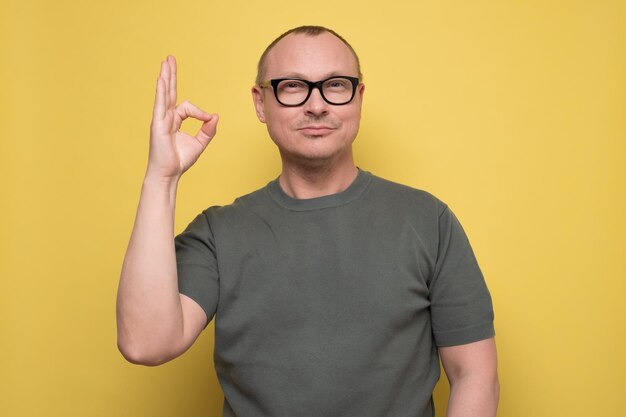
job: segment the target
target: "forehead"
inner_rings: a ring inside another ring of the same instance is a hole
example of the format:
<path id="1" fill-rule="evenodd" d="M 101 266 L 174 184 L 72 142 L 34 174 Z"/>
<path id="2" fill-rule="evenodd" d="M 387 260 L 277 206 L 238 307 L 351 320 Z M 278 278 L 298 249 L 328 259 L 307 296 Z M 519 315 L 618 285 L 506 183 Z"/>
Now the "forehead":
<path id="1" fill-rule="evenodd" d="M 295 76 L 312 80 L 318 80 L 333 75 L 339 75 L 358 76 L 357 62 L 352 52 L 342 41 L 332 34 L 326 32 L 316 36 L 312 36 L 304 34 L 290 34 L 277 43 L 267 56 L 265 71 L 266 79 L 279 78 Z"/>

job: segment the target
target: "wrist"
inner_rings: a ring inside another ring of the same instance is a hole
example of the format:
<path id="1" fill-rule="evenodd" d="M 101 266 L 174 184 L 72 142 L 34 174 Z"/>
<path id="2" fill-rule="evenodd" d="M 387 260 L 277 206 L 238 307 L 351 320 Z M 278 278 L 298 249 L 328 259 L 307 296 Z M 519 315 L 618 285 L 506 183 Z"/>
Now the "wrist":
<path id="1" fill-rule="evenodd" d="M 142 196 L 148 197 L 151 200 L 155 198 L 159 199 L 164 198 L 173 206 L 174 206 L 176 198 L 178 181 L 181 177 L 167 177 L 151 175 L 146 174 L 143 181 L 142 188 Z M 161 196 L 163 197 L 156 197 Z"/>
<path id="2" fill-rule="evenodd" d="M 148 170 L 145 174 L 143 182 L 144 186 L 158 187 L 163 188 L 171 189 L 175 189 L 180 179 L 180 175 L 166 176 L 160 175 L 153 173 Z"/>

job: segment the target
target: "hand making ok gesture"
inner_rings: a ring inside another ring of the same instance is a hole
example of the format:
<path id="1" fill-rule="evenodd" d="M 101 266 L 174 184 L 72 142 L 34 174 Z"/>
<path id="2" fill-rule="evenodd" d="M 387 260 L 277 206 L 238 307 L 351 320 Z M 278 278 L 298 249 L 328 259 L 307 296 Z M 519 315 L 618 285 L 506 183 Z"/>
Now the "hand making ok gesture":
<path id="1" fill-rule="evenodd" d="M 166 60 L 162 62 L 160 74 L 158 78 L 150 134 L 150 146 L 148 166 L 146 176 L 158 179 L 176 179 L 192 166 L 215 135 L 218 118 L 218 114 L 208 114 L 186 100 L 177 106 L 177 84 L 176 61 L 173 56 L 168 56 Z M 182 122 L 190 117 L 204 122 L 197 134 L 193 136 L 180 131 Z"/>

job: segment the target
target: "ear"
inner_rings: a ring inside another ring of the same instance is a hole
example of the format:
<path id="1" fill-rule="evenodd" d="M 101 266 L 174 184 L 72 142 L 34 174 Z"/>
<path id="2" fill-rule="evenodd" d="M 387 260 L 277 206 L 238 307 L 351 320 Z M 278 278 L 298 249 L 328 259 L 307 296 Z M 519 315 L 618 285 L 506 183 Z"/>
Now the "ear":
<path id="1" fill-rule="evenodd" d="M 357 88 L 357 93 L 358 93 L 361 100 L 362 100 L 364 94 L 365 86 L 362 82 Z"/>
<path id="2" fill-rule="evenodd" d="M 260 122 L 266 123 L 264 108 L 264 94 L 262 90 L 258 85 L 254 85 L 251 90 L 254 106 L 255 106 L 256 114 Z"/>

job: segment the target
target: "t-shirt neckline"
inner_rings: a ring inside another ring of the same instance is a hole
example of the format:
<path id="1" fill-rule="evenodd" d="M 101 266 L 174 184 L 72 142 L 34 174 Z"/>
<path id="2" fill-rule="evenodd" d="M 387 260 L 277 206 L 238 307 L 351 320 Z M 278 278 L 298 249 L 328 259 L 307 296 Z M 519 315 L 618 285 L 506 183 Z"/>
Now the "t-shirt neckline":
<path id="1" fill-rule="evenodd" d="M 269 183 L 267 188 L 270 195 L 277 204 L 287 209 L 295 211 L 301 211 L 316 210 L 341 206 L 350 203 L 359 197 L 368 186 L 372 177 L 371 173 L 359 169 L 357 176 L 348 188 L 338 193 L 324 196 L 307 199 L 300 199 L 294 198 L 285 193 L 281 187 L 278 178 Z"/>

